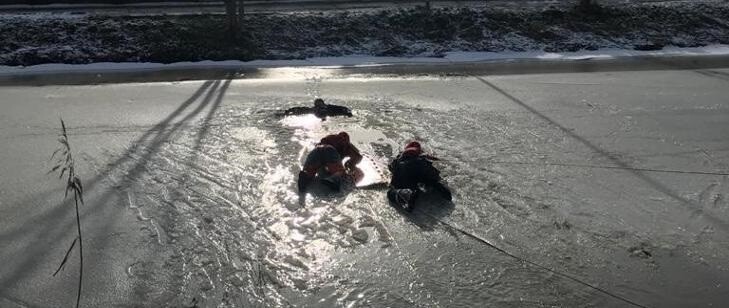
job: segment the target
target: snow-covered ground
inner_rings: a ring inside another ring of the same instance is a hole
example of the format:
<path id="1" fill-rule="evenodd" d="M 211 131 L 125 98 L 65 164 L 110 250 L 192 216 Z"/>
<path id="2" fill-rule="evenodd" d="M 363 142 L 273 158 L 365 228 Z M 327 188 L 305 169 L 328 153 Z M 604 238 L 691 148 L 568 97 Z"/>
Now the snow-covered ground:
<path id="1" fill-rule="evenodd" d="M 701 2 L 695 3 L 623 4 L 586 12 L 567 7 L 526 7 L 518 10 L 488 7 L 482 8 L 439 8 L 431 10 L 415 9 L 344 12 L 302 12 L 283 14 L 249 15 L 244 19 L 243 36 L 235 40 L 224 31 L 224 18 L 217 15 L 146 16 L 92 16 L 65 14 L 0 15 L 0 65 L 25 66 L 50 63 L 82 64 L 104 62 L 146 62 L 161 63 L 238 60 L 242 61 L 299 59 L 308 65 L 323 57 L 407 57 L 416 62 L 422 57 L 439 58 L 444 61 L 460 58 L 459 54 L 486 58 L 536 56 L 552 54 L 623 50 L 627 53 L 644 50 L 656 50 L 729 44 L 729 6 L 724 2 Z"/>
<path id="2" fill-rule="evenodd" d="M 612 59 L 639 56 L 663 57 L 690 56 L 706 56 L 729 55 L 729 45 L 711 45 L 702 47 L 689 47 L 685 48 L 669 47 L 655 51 L 642 51 L 619 49 L 604 49 L 592 51 L 564 52 L 545 52 L 541 51 L 496 53 L 492 52 L 448 52 L 442 57 L 386 57 L 364 56 L 320 57 L 298 60 L 265 60 L 243 61 L 236 60 L 220 61 L 181 62 L 168 64 L 158 63 L 134 63 L 130 62 L 114 63 L 68 64 L 44 64 L 28 66 L 0 66 L 0 76 L 20 76 L 28 74 L 63 73 L 80 73 L 149 72 L 174 69 L 210 69 L 220 68 L 227 69 L 250 68 L 283 68 L 302 67 L 325 68 L 379 66 L 455 63 L 469 63 L 495 61 L 543 60 L 548 61 L 562 60 L 566 61 Z"/>

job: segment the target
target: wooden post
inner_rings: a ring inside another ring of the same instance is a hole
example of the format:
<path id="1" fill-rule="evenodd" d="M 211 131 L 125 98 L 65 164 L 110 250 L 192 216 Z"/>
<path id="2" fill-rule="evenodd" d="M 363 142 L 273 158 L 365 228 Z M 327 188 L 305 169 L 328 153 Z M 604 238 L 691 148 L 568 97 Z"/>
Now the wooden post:
<path id="1" fill-rule="evenodd" d="M 236 0 L 225 0 L 226 18 L 227 26 L 229 33 L 236 37 L 237 37 L 240 29 L 239 24 L 239 20 L 237 14 L 236 4 Z"/>
<path id="2" fill-rule="evenodd" d="M 245 13 L 244 0 L 239 0 L 237 1 L 238 7 L 238 17 L 237 15 L 238 21 L 238 26 L 242 26 L 243 22 L 244 15 Z"/>

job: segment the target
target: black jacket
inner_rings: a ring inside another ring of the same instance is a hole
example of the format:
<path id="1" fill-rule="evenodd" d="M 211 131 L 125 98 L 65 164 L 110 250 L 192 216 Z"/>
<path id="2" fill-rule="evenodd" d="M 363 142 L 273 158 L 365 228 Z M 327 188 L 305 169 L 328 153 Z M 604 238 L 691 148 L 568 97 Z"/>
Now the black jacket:
<path id="1" fill-rule="evenodd" d="M 441 180 L 440 173 L 433 165 L 432 162 L 422 155 L 414 156 L 404 156 L 400 155 L 388 165 L 388 168 L 392 174 L 391 187 L 398 189 L 408 188 L 412 189 L 416 189 L 419 183 L 431 186 L 436 184 Z"/>
<path id="2" fill-rule="evenodd" d="M 352 117 L 353 115 L 350 109 L 344 106 L 332 105 L 327 104 L 323 108 L 315 107 L 295 107 L 288 109 L 281 114 L 285 116 L 294 115 L 313 114 L 319 118 L 324 119 L 328 116 L 343 116 Z"/>

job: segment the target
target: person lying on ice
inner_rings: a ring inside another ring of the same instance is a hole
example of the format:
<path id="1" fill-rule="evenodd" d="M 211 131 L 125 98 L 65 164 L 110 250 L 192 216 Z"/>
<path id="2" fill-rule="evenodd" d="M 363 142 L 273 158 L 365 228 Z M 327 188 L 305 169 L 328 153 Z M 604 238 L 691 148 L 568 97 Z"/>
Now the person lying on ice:
<path id="1" fill-rule="evenodd" d="M 438 160 L 438 158 L 423 153 L 420 143 L 414 141 L 407 144 L 404 149 L 388 166 L 392 176 L 387 196 L 391 202 L 400 206 L 408 211 L 412 211 L 415 201 L 423 190 L 436 192 L 450 202 L 452 199 L 452 195 L 449 189 L 441 181 L 440 172 L 432 165 L 432 160 Z"/>
<path id="2" fill-rule="evenodd" d="M 313 114 L 317 117 L 325 121 L 327 116 L 343 116 L 352 117 L 353 115 L 350 109 L 346 107 L 342 106 L 326 104 L 321 98 L 314 99 L 314 107 L 293 107 L 286 110 L 281 113 L 278 113 L 279 116 L 300 115 L 307 114 Z"/>
<path id="3" fill-rule="evenodd" d="M 353 172 L 357 164 L 362 160 L 362 156 L 359 151 L 350 141 L 349 135 L 345 132 L 340 133 L 324 137 L 308 155 L 303 166 L 303 170 L 299 172 L 297 185 L 300 193 L 304 193 L 318 174 L 323 183 L 336 191 L 340 190 L 344 177 Z M 342 161 L 346 157 L 350 158 L 343 166 Z"/>

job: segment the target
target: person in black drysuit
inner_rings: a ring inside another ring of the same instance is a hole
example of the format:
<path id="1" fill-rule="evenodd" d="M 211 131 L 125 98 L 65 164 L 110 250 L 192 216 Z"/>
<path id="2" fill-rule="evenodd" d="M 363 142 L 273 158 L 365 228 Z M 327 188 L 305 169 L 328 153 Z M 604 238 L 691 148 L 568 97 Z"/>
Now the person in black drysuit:
<path id="1" fill-rule="evenodd" d="M 278 114 L 280 116 L 298 115 L 309 114 L 313 114 L 320 119 L 325 120 L 327 116 L 343 116 L 352 117 L 353 115 L 350 109 L 346 107 L 342 106 L 326 104 L 321 98 L 317 98 L 314 102 L 314 107 L 293 107 L 286 110 Z"/>
<path id="2" fill-rule="evenodd" d="M 433 165 L 431 160 L 438 160 L 437 158 L 423 153 L 420 143 L 416 142 L 410 142 L 406 146 L 403 152 L 398 155 L 388 166 L 392 176 L 387 196 L 391 202 L 400 206 L 408 211 L 412 211 L 415 202 L 423 188 L 427 191 L 433 191 L 438 193 L 448 201 L 452 201 L 452 195 L 449 188 L 444 185 L 441 181 L 440 173 Z"/>

